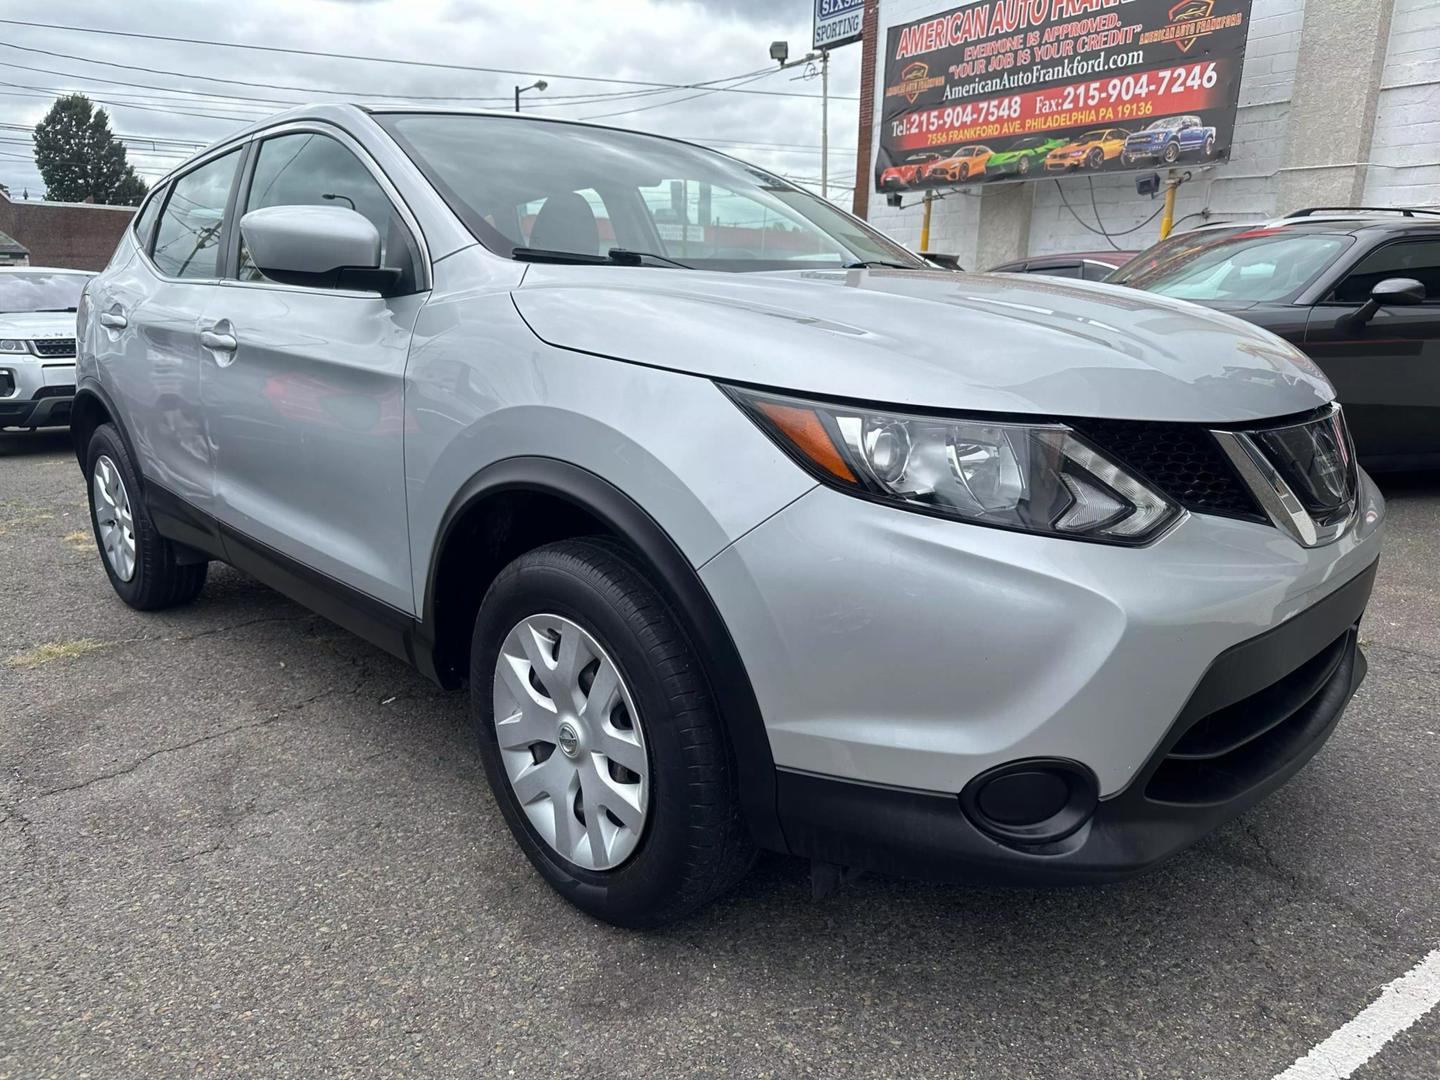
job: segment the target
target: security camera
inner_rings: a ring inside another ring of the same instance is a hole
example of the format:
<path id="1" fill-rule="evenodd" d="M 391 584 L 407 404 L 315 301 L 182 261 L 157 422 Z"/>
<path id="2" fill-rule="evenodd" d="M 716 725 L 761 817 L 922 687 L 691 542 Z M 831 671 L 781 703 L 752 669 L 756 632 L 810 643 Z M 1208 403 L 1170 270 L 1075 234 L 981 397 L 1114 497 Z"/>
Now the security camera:
<path id="1" fill-rule="evenodd" d="M 887 194 L 886 199 L 887 205 L 893 208 L 899 209 L 903 207 L 903 197 L 901 193 L 896 192 Z"/>
<path id="2" fill-rule="evenodd" d="M 1138 195 L 1148 195 L 1154 198 L 1161 186 L 1161 178 L 1159 174 L 1153 172 L 1135 177 L 1135 186 Z"/>
<path id="3" fill-rule="evenodd" d="M 788 59 L 789 53 L 788 41 L 776 41 L 771 43 L 769 50 L 769 54 L 770 58 L 783 65 Z"/>

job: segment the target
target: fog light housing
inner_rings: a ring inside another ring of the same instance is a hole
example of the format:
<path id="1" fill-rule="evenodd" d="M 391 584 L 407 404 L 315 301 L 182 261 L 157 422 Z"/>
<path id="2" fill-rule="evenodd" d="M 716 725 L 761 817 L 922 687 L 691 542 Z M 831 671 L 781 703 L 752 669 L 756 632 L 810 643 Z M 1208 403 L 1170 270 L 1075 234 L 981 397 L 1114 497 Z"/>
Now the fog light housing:
<path id="1" fill-rule="evenodd" d="M 994 839 L 1013 845 L 1035 846 L 1055 843 L 1077 832 L 1090 818 L 1098 803 L 1098 783 L 1092 771 L 1079 763 L 1061 759 L 1028 759 L 1010 762 L 989 770 L 973 779 L 960 794 L 961 807 L 975 826 Z"/>

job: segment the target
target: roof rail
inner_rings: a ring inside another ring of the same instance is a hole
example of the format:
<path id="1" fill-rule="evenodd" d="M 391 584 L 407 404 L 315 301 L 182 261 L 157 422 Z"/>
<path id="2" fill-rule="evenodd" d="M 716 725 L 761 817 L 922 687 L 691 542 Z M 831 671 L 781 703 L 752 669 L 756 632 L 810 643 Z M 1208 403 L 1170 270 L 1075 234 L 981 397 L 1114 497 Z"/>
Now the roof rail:
<path id="1" fill-rule="evenodd" d="M 1285 216 L 1288 218 L 1301 218 L 1324 212 L 1384 212 L 1397 213 L 1407 217 L 1413 217 L 1418 214 L 1440 216 L 1440 210 L 1417 208 L 1387 207 L 1355 206 L 1317 206 L 1297 210 Z"/>

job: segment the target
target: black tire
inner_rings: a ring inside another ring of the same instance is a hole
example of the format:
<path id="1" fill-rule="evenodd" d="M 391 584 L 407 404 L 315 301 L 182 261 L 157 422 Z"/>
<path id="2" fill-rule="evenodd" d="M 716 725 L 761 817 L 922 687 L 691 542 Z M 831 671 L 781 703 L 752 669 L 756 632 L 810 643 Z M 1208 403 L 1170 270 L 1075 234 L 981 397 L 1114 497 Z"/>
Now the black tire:
<path id="1" fill-rule="evenodd" d="M 98 426 L 90 439 L 86 460 L 86 481 L 92 527 L 101 561 L 116 593 L 127 605 L 138 610 L 153 611 L 189 603 L 202 592 L 208 570 L 206 561 L 178 563 L 175 547 L 157 532 L 144 504 L 136 470 L 123 441 L 112 424 Z M 135 569 L 128 582 L 119 577 L 104 552 L 96 506 L 93 479 L 97 461 L 106 456 L 114 465 L 124 485 L 130 504 L 136 551 Z"/>
<path id="2" fill-rule="evenodd" d="M 740 815 L 738 778 L 715 702 L 694 649 L 647 577 L 642 563 L 623 546 L 599 537 L 553 543 L 519 557 L 502 571 L 488 590 L 477 615 L 470 659 L 472 716 L 488 781 L 516 841 L 546 881 L 574 905 L 601 920 L 626 928 L 650 928 L 684 918 L 730 889 L 747 873 L 756 851 Z M 496 737 L 492 698 L 496 662 L 507 634 L 524 619 L 540 613 L 559 615 L 580 625 L 602 644 L 631 690 L 643 729 L 651 774 L 648 817 L 637 849 L 615 869 L 593 872 L 564 859 L 534 830 L 510 784 Z"/>
<path id="3" fill-rule="evenodd" d="M 1028 175 L 1031 168 L 1031 163 L 1029 157 L 1021 157 L 1019 161 L 1018 168 L 1020 175 Z"/>
<path id="4" fill-rule="evenodd" d="M 1091 150 L 1087 158 L 1086 163 L 1089 168 L 1093 170 L 1098 170 L 1104 165 L 1104 151 L 1098 147 Z"/>
<path id="5" fill-rule="evenodd" d="M 968 164 L 962 164 L 957 171 L 957 180 L 962 183 L 969 181 L 969 168 Z"/>
<path id="6" fill-rule="evenodd" d="M 1163 153 L 1163 160 L 1168 164 L 1172 164 L 1177 161 L 1180 155 L 1180 148 L 1177 142 L 1171 141 L 1165 147 Z"/>
<path id="7" fill-rule="evenodd" d="M 1203 147 L 1203 156 L 1207 159 L 1214 157 L 1215 147 L 1215 140 L 1213 136 L 1207 138 Z"/>

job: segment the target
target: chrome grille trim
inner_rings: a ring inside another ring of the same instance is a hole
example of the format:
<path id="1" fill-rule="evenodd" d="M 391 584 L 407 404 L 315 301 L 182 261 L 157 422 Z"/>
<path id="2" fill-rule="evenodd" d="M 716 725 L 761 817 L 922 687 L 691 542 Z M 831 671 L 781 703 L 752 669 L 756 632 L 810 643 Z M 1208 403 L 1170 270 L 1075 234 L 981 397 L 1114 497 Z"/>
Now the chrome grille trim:
<path id="1" fill-rule="evenodd" d="M 1322 414 L 1301 425 L 1287 425 L 1294 427 L 1322 424 L 1336 425 L 1341 439 L 1347 478 L 1347 497 L 1340 511 L 1317 520 L 1249 431 L 1213 430 L 1212 435 L 1275 526 L 1305 547 L 1312 548 L 1333 542 L 1346 532 L 1355 519 L 1358 503 L 1358 470 L 1352 445 L 1338 403 L 1332 403 Z"/>

